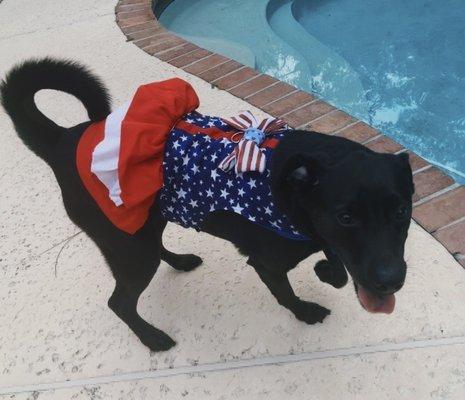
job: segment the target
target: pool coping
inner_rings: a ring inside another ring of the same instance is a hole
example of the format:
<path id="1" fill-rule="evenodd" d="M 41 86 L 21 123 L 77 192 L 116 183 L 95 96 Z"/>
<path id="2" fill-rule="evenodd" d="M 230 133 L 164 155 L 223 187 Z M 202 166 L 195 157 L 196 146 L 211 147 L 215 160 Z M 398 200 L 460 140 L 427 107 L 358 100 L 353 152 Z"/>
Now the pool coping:
<path id="1" fill-rule="evenodd" d="M 413 152 L 403 147 L 374 128 L 329 104 L 315 96 L 270 76 L 257 71 L 225 56 L 208 51 L 185 40 L 166 30 L 158 21 L 152 10 L 152 3 L 159 14 L 172 0 L 119 0 L 115 9 L 116 23 L 129 41 L 150 55 L 170 64 L 202 79 L 218 89 L 226 91 L 273 116 L 283 119 L 292 127 L 311 130 L 347 138 L 358 142 L 375 151 L 393 153 L 409 152 L 414 177 L 415 187 L 413 219 L 440 242 L 465 269 L 465 187 L 454 182 L 454 180 Z"/>

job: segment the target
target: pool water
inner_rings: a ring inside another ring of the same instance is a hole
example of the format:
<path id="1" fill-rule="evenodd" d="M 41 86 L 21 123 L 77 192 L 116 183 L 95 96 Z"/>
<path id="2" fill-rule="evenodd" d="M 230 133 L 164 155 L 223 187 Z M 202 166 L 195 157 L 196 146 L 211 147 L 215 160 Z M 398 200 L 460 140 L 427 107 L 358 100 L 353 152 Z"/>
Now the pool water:
<path id="1" fill-rule="evenodd" d="M 463 0 L 376 0 L 174 0 L 161 15 L 160 20 L 168 29 L 203 47 L 225 55 L 319 96 L 337 107 L 370 124 L 447 172 L 460 183 L 465 184 L 465 4 Z"/>

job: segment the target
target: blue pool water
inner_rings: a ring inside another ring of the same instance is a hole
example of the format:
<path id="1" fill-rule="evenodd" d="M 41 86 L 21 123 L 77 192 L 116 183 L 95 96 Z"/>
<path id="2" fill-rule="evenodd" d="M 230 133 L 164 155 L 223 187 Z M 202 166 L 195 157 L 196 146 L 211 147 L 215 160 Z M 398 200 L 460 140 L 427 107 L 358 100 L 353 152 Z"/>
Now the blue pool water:
<path id="1" fill-rule="evenodd" d="M 464 0 L 258 0 L 174 0 L 161 15 L 160 20 L 167 28 L 201 46 L 225 55 L 319 96 L 332 104 L 369 123 L 446 171 L 459 182 L 465 184 L 465 5 Z"/>

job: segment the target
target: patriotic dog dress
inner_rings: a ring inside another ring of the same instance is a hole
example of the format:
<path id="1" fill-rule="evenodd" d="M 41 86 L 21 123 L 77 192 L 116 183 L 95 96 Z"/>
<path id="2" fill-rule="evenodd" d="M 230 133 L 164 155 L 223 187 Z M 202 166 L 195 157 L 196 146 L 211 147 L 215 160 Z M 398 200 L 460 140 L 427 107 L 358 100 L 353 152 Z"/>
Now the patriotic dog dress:
<path id="1" fill-rule="evenodd" d="M 132 100 L 115 111 L 102 121 L 89 125 L 80 140 L 77 151 L 77 168 L 84 185 L 110 221 L 121 230 L 133 234 L 145 224 L 154 201 L 157 197 L 162 214 L 168 221 L 201 230 L 204 219 L 211 213 L 217 211 L 229 211 L 238 214 L 252 222 L 273 231 L 279 235 L 294 240 L 310 240 L 295 229 L 286 216 L 277 209 L 272 198 L 270 184 L 270 167 L 274 149 L 285 134 L 292 134 L 282 121 L 272 118 L 259 121 L 249 112 L 245 112 L 236 117 L 225 119 L 203 115 L 196 111 L 200 103 L 194 89 L 186 82 L 180 79 L 173 79 L 154 83 L 139 87 Z"/>

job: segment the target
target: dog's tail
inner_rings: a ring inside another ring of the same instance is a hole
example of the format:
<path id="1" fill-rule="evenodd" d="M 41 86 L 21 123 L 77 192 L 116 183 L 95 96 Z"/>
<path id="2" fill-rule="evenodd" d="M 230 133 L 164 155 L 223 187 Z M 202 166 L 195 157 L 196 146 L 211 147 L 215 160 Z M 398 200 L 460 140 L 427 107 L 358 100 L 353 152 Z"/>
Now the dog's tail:
<path id="1" fill-rule="evenodd" d="M 74 95 L 85 105 L 90 121 L 97 121 L 106 117 L 110 112 L 110 102 L 108 93 L 101 81 L 86 68 L 74 62 L 49 58 L 30 60 L 16 66 L 8 73 L 0 85 L 0 93 L 1 103 L 12 120 L 19 136 L 26 145 L 36 154 L 47 161 L 51 155 L 55 145 L 66 129 L 56 124 L 39 111 L 34 100 L 35 93 L 43 89 L 52 89 L 62 91 Z"/>

